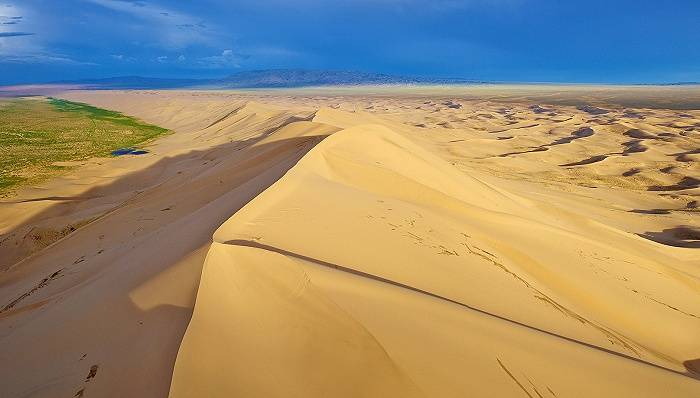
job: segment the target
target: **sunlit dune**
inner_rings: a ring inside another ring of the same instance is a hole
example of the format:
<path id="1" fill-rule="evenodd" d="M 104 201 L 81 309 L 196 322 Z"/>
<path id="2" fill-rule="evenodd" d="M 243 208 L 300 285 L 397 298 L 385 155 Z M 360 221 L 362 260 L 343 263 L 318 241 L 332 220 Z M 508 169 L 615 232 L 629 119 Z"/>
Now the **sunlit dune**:
<path id="1" fill-rule="evenodd" d="M 72 172 L 20 190 L 0 203 L 0 363 L 5 363 L 0 382 L 6 396 L 339 397 L 700 397 L 700 149 L 700 111 L 688 104 L 697 89 L 677 103 L 669 103 L 669 88 L 611 92 L 594 87 L 579 104 L 580 90 L 530 88 L 343 88 L 249 92 L 205 91 L 71 91 L 58 96 L 118 111 L 174 131 L 148 145 L 147 155 L 84 159 Z"/>

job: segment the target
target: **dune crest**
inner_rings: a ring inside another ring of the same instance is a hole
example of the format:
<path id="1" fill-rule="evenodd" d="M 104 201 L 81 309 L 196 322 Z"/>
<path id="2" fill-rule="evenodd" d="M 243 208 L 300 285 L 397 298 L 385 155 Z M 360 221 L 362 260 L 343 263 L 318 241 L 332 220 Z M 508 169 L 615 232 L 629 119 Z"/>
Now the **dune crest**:
<path id="1" fill-rule="evenodd" d="M 619 89 L 624 98 L 581 89 L 500 86 L 489 88 L 340 88 L 243 92 L 213 91 L 71 91 L 60 97 L 116 111 L 174 131 L 147 146 L 148 154 L 87 159 L 71 165 L 76 168 L 0 202 L 0 352 L 2 396 L 16 397 L 95 396 L 177 397 L 228 396 L 587 397 L 697 397 L 700 393 L 700 285 L 698 153 L 700 112 L 670 98 L 691 89 Z"/>
<path id="2" fill-rule="evenodd" d="M 311 147 L 338 128 L 305 120 L 310 115 L 256 104 L 227 103 L 220 107 L 204 104 L 209 112 L 188 111 L 189 119 L 176 120 L 182 113 L 178 106 L 149 107 L 150 117 L 181 130 L 151 145 L 151 154 L 142 157 L 93 159 L 74 173 L 48 182 L 46 186 L 24 190 L 13 203 L 3 203 L 0 211 L 7 224 L 0 252 L 4 272 L 0 274 L 0 363 L 7 364 L 2 371 L 2 396 L 73 396 L 79 393 L 88 396 L 167 396 L 176 353 L 191 314 L 203 264 L 214 229 L 283 174 Z M 57 230 L 80 224 L 67 235 L 38 250 L 32 248 L 35 230 Z M 57 197 L 75 200 L 30 200 L 51 191 Z"/>
<path id="3" fill-rule="evenodd" d="M 287 174 L 230 218 L 216 232 L 204 268 L 194 314 L 178 354 L 170 395 L 174 397 L 215 396 L 387 396 L 462 396 L 476 394 L 503 396 L 659 396 L 674 382 L 676 396 L 696 396 L 699 383 L 685 374 L 688 351 L 692 351 L 697 324 L 696 280 L 664 265 L 669 257 L 653 243 L 567 212 L 553 205 L 524 198 L 460 172 L 440 158 L 385 126 L 364 124 L 335 133 L 306 154 Z M 683 303 L 684 312 L 670 310 L 663 302 Z M 634 255 L 618 249 L 627 245 L 637 248 Z M 663 318 L 664 329 L 653 326 Z"/>

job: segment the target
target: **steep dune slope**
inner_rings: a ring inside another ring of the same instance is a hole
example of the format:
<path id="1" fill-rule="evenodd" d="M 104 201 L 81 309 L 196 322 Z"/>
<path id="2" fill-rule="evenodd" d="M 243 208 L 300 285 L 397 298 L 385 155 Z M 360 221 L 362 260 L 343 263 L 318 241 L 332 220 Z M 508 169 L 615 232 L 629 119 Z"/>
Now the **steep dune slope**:
<path id="1" fill-rule="evenodd" d="M 202 265 L 214 230 L 233 213 L 276 180 L 313 146 L 338 128 L 308 121 L 291 111 L 279 110 L 252 103 L 239 105 L 223 119 L 202 129 L 176 133 L 156 143 L 147 157 L 105 159 L 84 166 L 72 175 L 41 189 L 72 200 L 60 201 L 49 206 L 41 201 L 27 201 L 24 210 L 36 213 L 21 228 L 56 228 L 88 218 L 88 222 L 66 237 L 10 266 L 0 277 L 0 352 L 2 396 L 12 397 L 131 396 L 167 396 L 175 356 L 191 314 Z M 10 255 L 22 258 L 21 244 L 3 248 L 6 262 Z M 31 239 L 16 232 L 4 241 Z M 30 198 L 37 193 L 36 189 L 21 193 L 19 199 Z M 7 210 L 23 214 L 21 205 L 7 206 Z M 104 173 L 110 166 L 119 168 L 120 173 Z M 100 184 L 88 184 L 95 181 L 92 176 L 101 176 Z"/>
<path id="2" fill-rule="evenodd" d="M 195 311 L 177 357 L 171 392 L 172 397 L 219 396 L 561 396 L 662 396 L 672 390 L 675 397 L 699 395 L 700 384 L 689 372 L 699 355 L 695 338 L 700 331 L 697 256 L 684 249 L 666 247 L 597 222 L 548 202 L 512 193 L 504 180 L 500 185 L 469 176 L 385 125 L 355 125 L 325 139 L 283 177 L 218 228 L 205 263 Z M 324 122 L 342 121 L 343 115 L 324 115 Z"/>

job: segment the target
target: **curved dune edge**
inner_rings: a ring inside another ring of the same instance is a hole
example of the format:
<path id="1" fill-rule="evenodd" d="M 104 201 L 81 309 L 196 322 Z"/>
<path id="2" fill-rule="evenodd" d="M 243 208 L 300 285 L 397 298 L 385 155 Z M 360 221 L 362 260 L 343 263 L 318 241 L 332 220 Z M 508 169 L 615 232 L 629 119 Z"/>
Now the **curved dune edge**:
<path id="1" fill-rule="evenodd" d="M 20 222 L 11 215 L 30 215 L 31 224 L 52 227 L 90 215 L 91 221 L 74 232 L 0 272 L 0 395 L 4 397 L 162 397 L 168 394 L 175 357 L 192 312 L 203 264 L 214 229 L 293 166 L 307 151 L 338 128 L 309 120 L 309 112 L 269 107 L 252 102 L 229 102 L 182 109 L 172 105 L 140 106 L 177 132 L 153 143 L 147 156 L 93 160 L 69 175 L 25 193 L 29 198 L 56 192 L 55 196 L 79 198 L 55 205 L 44 201 L 29 201 L 1 208 L 4 222 Z M 22 244 L 3 245 L 0 260 L 23 256 Z M 16 242 L 23 242 L 21 229 Z"/>
<path id="2" fill-rule="evenodd" d="M 279 180 L 236 213 L 217 230 L 205 262 L 193 316 L 178 352 L 170 392 L 171 397 L 227 396 L 346 397 L 422 396 L 429 397 L 496 396 L 562 397 L 567 396 L 667 396 L 688 397 L 700 395 L 700 384 L 685 367 L 700 356 L 695 342 L 698 331 L 698 286 L 689 262 L 677 262 L 679 249 L 660 245 L 600 223 L 556 205 L 511 193 L 507 187 L 466 175 L 395 131 L 380 125 L 358 125 L 334 134 L 316 146 Z"/>
<path id="3" fill-rule="evenodd" d="M 149 145 L 149 155 L 86 161 L 78 170 L 21 193 L 13 203 L 0 203 L 0 330 L 1 396 L 27 397 L 165 396 L 169 393 L 199 396 L 205 382 L 227 394 L 234 379 L 241 396 L 341 396 L 340 387 L 349 395 L 500 396 L 698 396 L 688 372 L 700 373 L 699 332 L 700 254 L 692 227 L 697 224 L 697 189 L 690 177 L 698 171 L 697 134 L 687 130 L 700 120 L 700 111 L 616 108 L 603 117 L 565 106 L 532 107 L 532 99 L 506 104 L 450 98 L 406 96 L 402 90 L 381 97 L 181 91 L 68 92 L 62 97 L 122 112 L 177 132 Z M 205 258 L 211 249 L 235 253 L 213 257 L 204 275 L 192 336 L 205 319 L 200 340 L 212 335 L 211 364 L 199 364 L 197 353 L 181 343 L 192 314 Z M 244 293 L 222 281 L 227 276 L 261 291 Z M 603 161 L 567 167 L 594 154 L 614 154 Z M 198 365 L 221 377 L 199 379 Z M 181 347 L 180 369 L 171 387 L 173 367 Z M 308 154 L 325 136 L 347 128 Z M 230 339 L 233 323 L 245 340 Z M 52 236 L 70 226 L 77 228 L 65 237 Z M 228 219 L 214 241 L 212 233 Z M 260 263 L 276 274 L 268 277 Z M 215 303 L 203 305 L 208 294 Z"/>

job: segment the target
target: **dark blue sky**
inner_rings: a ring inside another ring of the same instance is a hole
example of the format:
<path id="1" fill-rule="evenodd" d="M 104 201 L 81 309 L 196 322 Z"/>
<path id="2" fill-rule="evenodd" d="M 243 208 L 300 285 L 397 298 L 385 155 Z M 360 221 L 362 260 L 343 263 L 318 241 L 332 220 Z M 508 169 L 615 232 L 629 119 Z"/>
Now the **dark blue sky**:
<path id="1" fill-rule="evenodd" d="M 241 70 L 275 68 L 309 68 L 355 70 L 417 76 L 452 77 L 504 81 L 595 82 L 659 82 L 700 81 L 700 0 L 653 1 L 613 0 L 435 0 L 203 0 L 197 1 L 151 0 L 0 0 L 0 84 L 125 75 L 173 77 L 199 77 L 222 76 Z"/>

